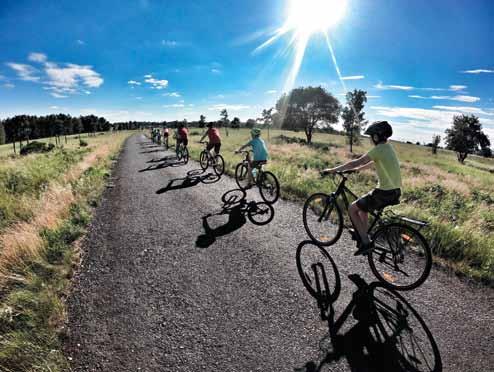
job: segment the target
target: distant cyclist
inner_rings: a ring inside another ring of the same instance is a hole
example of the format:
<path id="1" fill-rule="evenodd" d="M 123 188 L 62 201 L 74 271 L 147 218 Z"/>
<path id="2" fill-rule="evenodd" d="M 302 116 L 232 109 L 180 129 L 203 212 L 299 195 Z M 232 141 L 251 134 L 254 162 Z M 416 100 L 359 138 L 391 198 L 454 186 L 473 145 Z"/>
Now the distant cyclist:
<path id="1" fill-rule="evenodd" d="M 257 168 L 262 164 L 266 164 L 269 156 L 266 144 L 262 138 L 260 138 L 261 134 L 261 129 L 257 128 L 251 128 L 251 135 L 252 139 L 236 151 L 237 153 L 243 150 L 248 147 L 252 147 L 253 155 L 253 160 L 249 159 L 248 182 L 249 182 L 248 187 L 251 187 L 254 183 L 252 173 L 252 169 Z"/>
<path id="2" fill-rule="evenodd" d="M 187 147 L 188 143 L 188 129 L 186 128 L 184 123 L 179 123 L 177 133 L 176 132 L 177 144 L 176 142 L 177 150 L 180 143 L 183 143 L 184 147 Z"/>
<path id="3" fill-rule="evenodd" d="M 387 140 L 393 133 L 391 125 L 386 121 L 376 121 L 370 125 L 364 133 L 370 136 L 370 140 L 374 147 L 363 156 L 355 160 L 350 161 L 342 165 L 329 169 L 325 169 L 320 173 L 327 174 L 341 171 L 354 170 L 359 171 L 369 167 L 374 163 L 376 170 L 378 179 L 378 183 L 377 187 L 351 204 L 348 211 L 354 226 L 360 237 L 361 243 L 354 255 L 366 254 L 373 248 L 373 244 L 370 240 L 367 233 L 368 229 L 368 213 L 398 203 L 401 195 L 401 176 L 399 160 L 393 147 Z"/>
<path id="4" fill-rule="evenodd" d="M 215 127 L 214 126 L 212 122 L 207 123 L 207 128 L 208 128 L 201 138 L 199 142 L 202 142 L 207 135 L 208 137 L 208 144 L 206 148 L 209 151 L 214 148 L 215 153 L 218 154 L 220 153 L 221 143 L 221 138 L 219 130 Z"/>
<path id="5" fill-rule="evenodd" d="M 163 141 L 166 148 L 168 148 L 169 131 L 168 127 L 165 126 L 163 130 Z"/>

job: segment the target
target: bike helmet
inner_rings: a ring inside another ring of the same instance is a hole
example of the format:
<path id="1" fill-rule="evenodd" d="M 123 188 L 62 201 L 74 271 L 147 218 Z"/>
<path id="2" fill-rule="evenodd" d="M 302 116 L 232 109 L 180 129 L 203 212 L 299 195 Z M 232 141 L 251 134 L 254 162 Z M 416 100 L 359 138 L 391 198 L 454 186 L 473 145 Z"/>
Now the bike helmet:
<path id="1" fill-rule="evenodd" d="M 252 128 L 251 131 L 251 135 L 252 137 L 256 137 L 260 136 L 261 132 L 261 129 L 259 128 Z"/>
<path id="2" fill-rule="evenodd" d="M 378 136 L 380 140 L 385 140 L 388 138 L 392 136 L 393 132 L 391 125 L 386 121 L 375 121 L 377 122 L 373 122 L 365 131 L 364 134 L 369 135 L 371 136 L 376 135 Z"/>
<path id="3" fill-rule="evenodd" d="M 213 122 L 208 122 L 206 126 L 209 128 L 212 128 L 213 126 Z"/>

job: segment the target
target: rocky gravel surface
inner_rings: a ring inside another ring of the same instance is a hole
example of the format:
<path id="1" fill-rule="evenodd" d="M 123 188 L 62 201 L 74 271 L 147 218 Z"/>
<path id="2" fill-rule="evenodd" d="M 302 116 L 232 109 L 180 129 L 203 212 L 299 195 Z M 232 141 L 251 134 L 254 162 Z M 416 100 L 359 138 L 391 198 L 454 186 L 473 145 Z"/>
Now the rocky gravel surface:
<path id="1" fill-rule="evenodd" d="M 395 326 L 394 317 L 381 314 L 381 324 L 370 320 L 365 311 L 349 311 L 336 336 L 328 334 L 328 322 L 321 319 L 317 303 L 304 288 L 297 270 L 295 254 L 298 243 L 307 239 L 301 219 L 302 204 L 280 200 L 274 206 L 274 219 L 267 225 L 256 225 L 246 217 L 245 209 L 260 199 L 256 190 L 248 190 L 245 204 L 233 204 L 223 209 L 222 196 L 231 201 L 238 193 L 234 179 L 224 176 L 220 179 L 200 171 L 198 163 L 193 161 L 186 165 L 177 163 L 171 152 L 164 152 L 140 133 L 127 140 L 113 173 L 112 187 L 106 190 L 83 245 L 83 260 L 69 300 L 67 354 L 73 361 L 74 371 L 441 371 L 492 371 L 494 367 L 494 290 L 473 285 L 437 269 L 433 270 L 427 282 L 415 291 L 402 294 L 401 301 L 390 292 L 380 291 L 394 309 L 408 316 L 406 326 L 387 340 L 379 336 Z M 335 317 L 339 318 L 356 294 L 357 286 L 348 278 L 348 274 L 359 274 L 368 284 L 374 280 L 365 258 L 353 256 L 354 244 L 344 232 L 342 239 L 328 250 L 338 269 L 342 289 L 333 305 Z M 330 266 L 326 266 L 330 280 L 335 277 Z"/>

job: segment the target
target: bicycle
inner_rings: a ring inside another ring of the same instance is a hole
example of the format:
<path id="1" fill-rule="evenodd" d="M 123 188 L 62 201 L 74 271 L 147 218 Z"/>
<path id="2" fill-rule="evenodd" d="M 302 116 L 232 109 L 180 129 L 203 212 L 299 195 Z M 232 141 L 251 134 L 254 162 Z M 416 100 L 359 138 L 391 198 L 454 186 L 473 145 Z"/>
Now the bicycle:
<path id="1" fill-rule="evenodd" d="M 183 160 L 184 164 L 187 164 L 189 159 L 189 152 L 187 146 L 185 146 L 183 142 L 181 142 L 177 145 L 176 150 L 176 154 L 178 162 Z"/>
<path id="2" fill-rule="evenodd" d="M 266 203 L 273 204 L 278 200 L 280 191 L 279 183 L 274 174 L 268 171 L 264 171 L 263 166 L 266 162 L 259 162 L 257 166 L 252 169 L 252 176 L 256 185 L 259 189 L 260 194 L 262 198 Z M 245 159 L 238 164 L 237 165 L 235 171 L 235 179 L 237 184 L 241 190 L 247 190 L 249 179 L 248 175 L 250 158 L 250 151 L 244 151 L 234 152 L 237 153 L 245 153 Z"/>
<path id="3" fill-rule="evenodd" d="M 213 168 L 215 173 L 219 176 L 223 174 L 225 169 L 224 166 L 224 161 L 223 157 L 219 154 L 212 155 L 210 150 L 207 149 L 208 142 L 198 142 L 206 145 L 204 149 L 200 154 L 199 162 L 201 167 L 204 171 L 211 165 Z"/>
<path id="4" fill-rule="evenodd" d="M 373 219 L 368 230 L 371 239 L 374 243 L 374 248 L 368 254 L 368 262 L 372 271 L 376 278 L 391 288 L 398 290 L 411 290 L 421 285 L 429 276 L 432 265 L 432 254 L 428 243 L 419 231 L 426 226 L 427 222 L 412 219 L 389 212 L 383 213 L 383 209 L 370 213 Z M 350 229 L 354 225 L 345 225 L 342 213 L 342 207 L 348 212 L 349 203 L 347 195 L 358 198 L 345 184 L 348 179 L 345 175 L 355 171 L 336 172 L 342 178 L 336 190 L 332 194 L 318 193 L 314 194 L 307 199 L 303 208 L 303 221 L 306 232 L 313 241 L 323 246 L 330 246 L 336 243 L 341 236 L 343 228 Z M 351 237 L 359 243 L 360 237 L 355 230 Z"/>

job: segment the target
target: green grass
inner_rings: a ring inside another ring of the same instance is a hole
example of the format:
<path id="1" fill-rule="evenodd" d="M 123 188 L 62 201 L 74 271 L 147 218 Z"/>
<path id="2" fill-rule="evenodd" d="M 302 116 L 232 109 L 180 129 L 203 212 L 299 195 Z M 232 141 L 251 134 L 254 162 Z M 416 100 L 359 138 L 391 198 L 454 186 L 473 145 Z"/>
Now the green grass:
<path id="1" fill-rule="evenodd" d="M 72 189 L 77 201 L 71 205 L 69 216 L 58 228 L 43 230 L 40 234 L 43 240 L 43 247 L 40 253 L 26 261 L 23 266 L 17 268 L 16 276 L 23 279 L 10 283 L 2 289 L 0 300 L 0 371 L 66 371 L 71 369 L 63 353 L 64 327 L 66 312 L 64 300 L 67 294 L 74 268 L 78 267 L 78 253 L 72 244 L 83 235 L 91 219 L 91 207 L 96 205 L 107 181 L 112 156 L 101 160 L 95 165 L 87 169 L 78 180 L 72 183 Z"/>
<path id="2" fill-rule="evenodd" d="M 492 285 L 494 281 L 494 197 L 492 185 L 494 184 L 494 160 L 470 156 L 464 165 L 457 162 L 455 153 L 440 148 L 437 155 L 432 155 L 430 148 L 406 143 L 393 142 L 401 163 L 403 183 L 402 203 L 392 209 L 396 212 L 431 222 L 431 226 L 423 230 L 438 260 L 453 268 L 456 272 L 464 274 Z M 270 134 L 271 140 L 267 141 L 267 132 L 263 130 L 263 137 L 268 143 L 271 158 L 267 168 L 275 173 L 280 182 L 282 196 L 287 199 L 304 200 L 314 192 L 331 192 L 336 188 L 332 178 L 320 179 L 317 170 L 343 163 L 370 149 L 371 145 L 367 139 L 363 139 L 362 143 L 354 148 L 354 155 L 349 154 L 345 136 L 316 133 L 313 138 L 314 146 L 291 144 L 275 139 L 281 135 L 292 137 L 305 138 L 304 133 L 272 130 Z M 222 128 L 222 154 L 225 159 L 227 174 L 234 175 L 235 165 L 242 160 L 241 155 L 236 155 L 232 152 L 250 139 L 248 130 L 229 130 L 229 138 Z M 377 181 L 374 170 L 367 170 L 351 176 L 348 185 L 357 195 L 362 194 L 375 187 Z M 203 147 L 197 143 L 199 135 L 191 135 L 190 146 L 191 156 L 197 160 Z"/>

